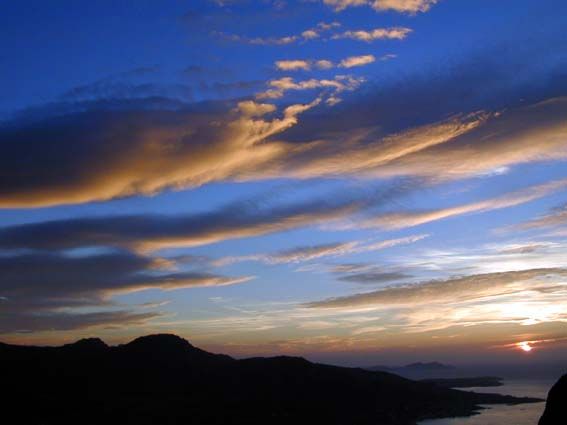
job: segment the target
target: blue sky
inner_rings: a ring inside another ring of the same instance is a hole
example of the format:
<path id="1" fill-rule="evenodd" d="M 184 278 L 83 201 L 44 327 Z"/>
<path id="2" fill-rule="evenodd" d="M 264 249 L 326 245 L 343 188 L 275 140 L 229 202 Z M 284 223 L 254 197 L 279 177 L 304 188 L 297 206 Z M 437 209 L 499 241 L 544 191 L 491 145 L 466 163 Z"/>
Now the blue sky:
<path id="1" fill-rule="evenodd" d="M 0 108 L 0 264 L 0 339 L 14 342 L 59 343 L 94 334 L 116 343 L 149 332 L 175 332 L 203 347 L 239 356 L 286 353 L 350 363 L 362 358 L 385 362 L 437 359 L 452 361 L 551 361 L 563 357 L 566 343 L 567 175 L 567 66 L 566 3 L 558 1 L 354 0 L 203 1 L 59 2 L 24 1 L 1 5 Z M 520 349 L 527 341 L 534 348 L 529 354 Z"/>

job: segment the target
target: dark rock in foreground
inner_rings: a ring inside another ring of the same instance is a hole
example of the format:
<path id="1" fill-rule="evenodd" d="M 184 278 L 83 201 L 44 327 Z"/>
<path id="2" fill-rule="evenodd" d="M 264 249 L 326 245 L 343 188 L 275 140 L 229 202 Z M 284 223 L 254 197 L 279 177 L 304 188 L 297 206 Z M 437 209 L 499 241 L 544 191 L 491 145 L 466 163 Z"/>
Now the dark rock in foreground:
<path id="1" fill-rule="evenodd" d="M 539 425 L 565 425 L 567 422 L 567 374 L 561 377 L 557 383 L 553 386 L 549 392 L 545 409 L 543 414 L 539 421 Z"/>
<path id="2" fill-rule="evenodd" d="M 212 354 L 195 347 L 185 340 L 173 335 L 154 335 L 137 339 L 127 344 L 111 347 L 96 339 L 83 340 L 61 347 L 29 347 L 0 344 L 0 373 L 5 394 L 2 405 L 1 422 L 8 425 L 28 425 L 189 424 L 288 425 L 293 424 L 410 425 L 421 419 L 469 415 L 478 410 L 480 404 L 504 403 L 509 404 L 536 402 L 541 400 L 489 394 L 480 394 L 449 389 L 433 384 L 413 381 L 388 373 L 315 364 L 301 358 L 289 357 L 259 358 L 236 360 L 228 356 Z"/>

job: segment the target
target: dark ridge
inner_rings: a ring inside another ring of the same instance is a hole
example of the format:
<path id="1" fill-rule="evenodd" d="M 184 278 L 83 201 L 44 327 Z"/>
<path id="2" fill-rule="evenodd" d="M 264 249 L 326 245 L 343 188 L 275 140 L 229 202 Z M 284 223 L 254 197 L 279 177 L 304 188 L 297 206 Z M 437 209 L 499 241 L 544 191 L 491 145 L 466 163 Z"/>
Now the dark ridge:
<path id="1" fill-rule="evenodd" d="M 567 422 L 567 374 L 564 374 L 554 385 L 550 390 L 548 394 L 545 410 L 539 421 L 539 425 L 565 425 Z"/>
<path id="2" fill-rule="evenodd" d="M 139 337 L 128 343 L 121 346 L 130 350 L 152 351 L 159 352 L 157 351 L 170 352 L 186 352 L 196 348 L 188 342 L 188 341 L 176 335 L 170 334 L 155 334 Z"/>
<path id="3" fill-rule="evenodd" d="M 64 345 L 63 348 L 75 350 L 90 350 L 103 351 L 109 348 L 107 344 L 99 338 L 86 338 L 78 340 L 74 343 Z"/>
<path id="4" fill-rule="evenodd" d="M 481 404 L 511 404 L 535 402 L 540 400 L 490 394 L 478 394 L 445 388 L 434 384 L 413 381 L 390 373 L 317 364 L 298 357 L 253 358 L 242 360 L 207 352 L 174 335 L 150 335 L 116 347 L 107 347 L 101 340 L 89 339 L 61 347 L 30 347 L 0 344 L 0 375 L 5 393 L 0 421 L 10 425 L 158 425 L 286 425 L 295 424 L 412 425 L 423 419 L 471 415 L 480 409 Z"/>
<path id="5" fill-rule="evenodd" d="M 139 337 L 126 344 L 120 345 L 112 348 L 113 351 L 124 358 L 128 358 L 132 361 L 140 362 L 167 359 L 168 368 L 176 368 L 189 365 L 196 366 L 200 364 L 215 364 L 221 362 L 233 361 L 232 357 L 221 354 L 213 354 L 195 347 L 186 340 L 176 335 L 170 334 L 156 334 Z"/>

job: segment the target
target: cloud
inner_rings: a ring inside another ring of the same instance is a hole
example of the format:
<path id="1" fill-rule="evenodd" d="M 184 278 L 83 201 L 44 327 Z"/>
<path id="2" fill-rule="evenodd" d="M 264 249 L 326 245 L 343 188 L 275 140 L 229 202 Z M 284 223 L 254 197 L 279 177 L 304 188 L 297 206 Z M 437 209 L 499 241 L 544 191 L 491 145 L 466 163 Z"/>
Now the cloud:
<path id="1" fill-rule="evenodd" d="M 373 265 L 366 263 L 345 263 L 341 264 L 334 264 L 330 267 L 331 272 L 339 274 L 348 273 L 360 273 L 364 271 L 372 270 L 374 267 Z"/>
<path id="2" fill-rule="evenodd" d="M 359 177 L 380 178 L 399 176 L 420 176 L 437 182 L 486 175 L 513 165 L 546 161 L 563 161 L 567 159 L 567 147 L 564 142 L 567 135 L 567 98 L 556 98 L 530 105 L 492 114 L 482 113 L 460 116 L 381 137 L 374 134 L 375 128 L 351 129 L 348 133 L 336 131 L 337 141 L 342 140 L 340 152 L 333 150 L 339 146 L 333 143 L 333 129 L 328 129 L 326 133 L 326 143 L 317 143 L 319 148 L 311 152 L 305 151 L 303 157 L 298 157 L 296 162 L 291 157 L 286 166 L 296 176 L 355 174 Z M 312 140 L 318 140 L 308 122 L 301 126 L 291 132 L 293 139 L 300 139 L 305 132 L 309 132 Z M 358 110 L 359 115 L 364 115 L 364 111 Z M 342 108 L 343 120 L 346 111 Z M 333 122 L 327 117 L 325 122 Z"/>
<path id="3" fill-rule="evenodd" d="M 222 266 L 247 261 L 261 261 L 270 264 L 275 264 L 296 263 L 309 261 L 323 257 L 330 256 L 338 256 L 343 255 L 353 249 L 357 242 L 347 242 L 345 243 L 336 243 L 324 244 L 313 246 L 300 247 L 272 254 L 257 254 L 242 256 L 235 256 L 220 258 L 214 262 L 215 265 Z"/>
<path id="4" fill-rule="evenodd" d="M 309 261 L 323 257 L 332 256 L 340 256 L 352 251 L 356 247 L 357 243 L 355 242 L 348 242 L 344 243 L 339 243 L 325 244 L 314 246 L 300 247 L 265 256 L 265 261 L 276 264 L 281 263 L 295 263 Z"/>
<path id="5" fill-rule="evenodd" d="M 536 269 L 483 274 L 452 278 L 446 280 L 432 281 L 416 284 L 391 287 L 377 291 L 313 302 L 307 305 L 313 308 L 351 308 L 365 306 L 385 307 L 400 306 L 417 306 L 440 302 L 447 302 L 454 303 L 481 299 L 485 297 L 495 296 L 517 291 L 516 285 L 530 280 L 542 280 L 552 276 L 567 277 L 567 270 L 562 268 L 551 268 L 549 269 Z"/>
<path id="6" fill-rule="evenodd" d="M 299 70 L 308 71 L 313 68 L 322 69 L 331 69 L 335 67 L 348 68 L 370 64 L 377 59 L 372 55 L 365 55 L 363 56 L 349 57 L 336 64 L 329 60 L 324 59 L 318 60 L 284 60 L 276 61 L 275 65 L 278 70 L 285 71 L 295 71 Z M 392 55 L 386 55 L 379 59 L 386 60 L 396 56 Z"/>
<path id="7" fill-rule="evenodd" d="M 501 248 L 498 252 L 501 254 L 507 255 L 526 254 L 530 254 L 541 250 L 550 247 L 551 244 L 542 242 L 538 243 L 516 244 L 511 244 Z"/>
<path id="8" fill-rule="evenodd" d="M 323 59 L 321 60 L 286 60 L 276 61 L 275 65 L 278 70 L 287 71 L 294 71 L 299 70 L 308 71 L 313 68 L 322 69 L 330 69 L 336 66 L 332 62 L 328 60 Z"/>
<path id="9" fill-rule="evenodd" d="M 439 1 L 437 0 L 373 0 L 372 6 L 375 10 L 380 11 L 384 11 L 391 10 L 404 13 L 408 13 L 413 14 L 419 12 L 426 12 L 434 5 Z"/>
<path id="10" fill-rule="evenodd" d="M 243 36 L 235 34 L 228 34 L 221 32 L 214 32 L 213 34 L 226 40 L 235 42 L 239 42 L 247 44 L 256 45 L 286 45 L 294 43 L 300 40 L 302 38 L 297 35 L 293 35 L 278 37 L 251 37 Z"/>
<path id="11" fill-rule="evenodd" d="M 182 84 L 165 85 L 157 85 L 145 79 L 156 75 L 160 69 L 156 66 L 147 66 L 132 69 L 124 72 L 116 73 L 107 76 L 90 83 L 77 86 L 63 93 L 60 98 L 65 101 L 75 101 L 87 99 L 114 98 L 118 97 L 125 98 L 130 98 L 152 96 L 164 96 L 176 94 L 180 97 L 187 99 L 192 99 L 192 89 Z"/>
<path id="12" fill-rule="evenodd" d="M 363 55 L 359 56 L 354 56 L 341 60 L 339 67 L 345 68 L 349 68 L 363 66 L 375 62 L 376 59 L 374 55 Z"/>
<path id="13" fill-rule="evenodd" d="M 314 62 L 315 66 L 319 69 L 330 69 L 334 67 L 335 66 L 332 62 L 328 60 L 322 59 L 323 60 L 318 60 Z"/>
<path id="14" fill-rule="evenodd" d="M 356 226 L 363 227 L 377 227 L 391 230 L 417 226 L 423 224 L 434 221 L 466 214 L 481 213 L 500 209 L 513 207 L 539 199 L 558 191 L 567 189 L 567 179 L 562 179 L 530 187 L 487 200 L 452 207 L 433 210 L 421 211 L 412 211 L 394 212 L 386 213 L 357 222 Z"/>
<path id="15" fill-rule="evenodd" d="M 331 37 L 333 39 L 352 39 L 367 42 L 371 42 L 377 40 L 391 39 L 402 40 L 406 38 L 412 31 L 410 28 L 402 27 L 392 27 L 390 28 L 378 28 L 371 30 L 351 30 L 336 34 Z"/>
<path id="16" fill-rule="evenodd" d="M 432 272 L 446 276 L 457 273 L 483 274 L 488 273 L 495 273 L 512 270 L 545 269 L 563 267 L 567 260 L 567 246 L 559 241 L 552 242 L 541 240 L 532 240 L 525 242 L 518 241 L 504 243 L 490 244 L 473 248 L 456 247 L 441 249 L 425 249 L 414 253 L 411 257 L 406 257 L 400 267 Z"/>
<path id="17" fill-rule="evenodd" d="M 413 30 L 406 27 L 398 27 L 376 28 L 369 30 L 349 30 L 341 32 L 334 32 L 322 38 L 323 33 L 340 27 L 341 26 L 337 21 L 329 24 L 320 23 L 315 27 L 308 29 L 297 35 L 292 35 L 280 37 L 249 37 L 218 32 L 214 34 L 227 40 L 249 44 L 258 45 L 282 45 L 291 44 L 302 41 L 307 41 L 319 39 L 326 41 L 330 40 L 347 39 L 369 42 L 377 40 L 404 40 Z"/>
<path id="18" fill-rule="evenodd" d="M 280 70 L 286 71 L 303 70 L 310 70 L 312 65 L 310 61 L 302 60 L 281 60 L 275 62 L 276 68 Z"/>
<path id="19" fill-rule="evenodd" d="M 510 227 L 507 229 L 514 230 L 524 230 L 539 229 L 548 227 L 552 227 L 561 226 L 567 223 L 567 205 L 563 205 L 552 209 L 549 213 L 544 215 L 524 222 Z"/>
<path id="20" fill-rule="evenodd" d="M 405 279 L 411 277 L 411 275 L 399 272 L 370 271 L 370 272 L 351 274 L 344 276 L 339 277 L 339 280 L 347 282 L 360 283 L 381 283 L 395 281 Z"/>
<path id="21" fill-rule="evenodd" d="M 414 235 L 406 237 L 379 241 L 375 242 L 363 241 L 355 241 L 335 243 L 323 244 L 312 246 L 304 246 L 278 252 L 271 254 L 256 254 L 244 256 L 236 256 L 221 258 L 213 263 L 217 265 L 225 265 L 245 261 L 261 261 L 270 264 L 281 264 L 306 262 L 325 257 L 337 257 L 381 250 L 401 245 L 415 243 L 428 237 L 428 235 Z"/>
<path id="22" fill-rule="evenodd" d="M 341 27 L 341 23 L 335 21 L 328 23 L 322 22 L 318 23 L 315 27 L 308 29 L 302 32 L 301 36 L 306 40 L 315 39 L 320 37 L 322 33 L 333 29 Z"/>
<path id="23" fill-rule="evenodd" d="M 330 176 L 347 175 L 361 177 L 392 177 L 396 175 L 405 175 L 426 174 L 429 163 L 420 163 L 413 166 L 408 166 L 405 172 L 396 165 L 403 162 L 405 158 L 433 148 L 437 145 L 449 144 L 459 137 L 484 124 L 487 118 L 485 114 L 473 114 L 466 116 L 460 116 L 436 123 L 406 130 L 399 133 L 385 136 L 374 135 L 374 129 L 363 129 L 338 134 L 328 133 L 326 139 L 319 140 L 313 145 L 313 150 L 307 150 L 300 156 L 290 157 L 286 164 L 280 163 L 284 168 L 281 172 L 285 174 L 287 170 L 297 177 L 305 178 L 325 175 Z M 436 169 L 437 176 L 445 174 Z"/>
<path id="24" fill-rule="evenodd" d="M 89 303 L 97 304 L 117 294 L 137 292 L 152 289 L 171 290 L 202 286 L 220 286 L 243 282 L 250 279 L 249 277 L 230 278 L 206 273 L 194 272 L 172 272 L 167 269 L 168 262 L 164 262 L 160 259 L 122 252 L 95 255 L 83 257 L 41 252 L 37 253 L 4 256 L 0 257 L 0 292 L 10 301 L 21 297 L 28 302 L 41 296 L 44 302 L 62 302 L 71 297 Z"/>
<path id="25" fill-rule="evenodd" d="M 0 228 L 0 249 L 12 250 L 17 249 L 39 249 L 48 250 L 67 249 L 85 246 L 110 246 L 143 251 L 149 251 L 170 247 L 189 247 L 203 245 L 230 239 L 256 236 L 314 225 L 331 220 L 336 220 L 375 203 L 385 202 L 393 196 L 399 196 L 406 188 L 400 184 L 381 192 L 360 194 L 330 200 L 320 199 L 287 205 L 269 206 L 260 207 L 253 202 L 245 202 L 228 204 L 216 210 L 202 213 L 181 215 L 124 215 L 48 221 Z"/>
<path id="26" fill-rule="evenodd" d="M 421 177 L 442 181 L 481 175 L 516 164 L 567 159 L 565 140 L 567 136 L 567 98 L 558 98 L 498 113 L 465 115 L 388 134 L 374 128 L 352 128 L 345 132 L 333 131 L 332 126 L 326 134 L 320 136 L 308 126 L 300 126 L 299 115 L 320 103 L 319 99 L 307 104 L 290 105 L 278 116 L 268 119 L 257 115 L 273 111 L 273 107 L 255 103 L 243 103 L 237 112 L 216 106 L 198 104 L 184 109 L 91 110 L 33 121 L 20 120 L 0 127 L 0 166 L 5 173 L 0 185 L 2 208 L 33 207 L 104 200 L 139 194 L 149 195 L 170 188 L 194 187 L 217 181 L 241 181 L 285 177 L 302 179 L 337 176 L 362 178 Z M 270 81 L 271 89 L 259 97 L 281 97 L 287 90 L 329 89 L 336 93 L 357 88 L 361 79 L 339 76 L 332 80 L 307 80 L 298 82 L 288 77 Z M 295 134 L 287 132 L 297 126 Z M 326 123 L 336 122 L 327 118 Z"/>
<path id="27" fill-rule="evenodd" d="M 341 11 L 349 7 L 360 6 L 369 4 L 369 0 L 323 0 L 323 3 L 332 7 L 337 11 Z"/>
<path id="28" fill-rule="evenodd" d="M 437 0 L 323 0 L 324 3 L 334 8 L 335 11 L 341 11 L 349 7 L 368 6 L 372 7 L 375 11 L 397 11 L 395 12 L 414 14 L 420 12 L 426 12 L 439 1 Z"/>
<path id="29" fill-rule="evenodd" d="M 37 332 L 46 331 L 64 331 L 79 330 L 94 327 L 127 327 L 144 324 L 153 319 L 159 318 L 162 315 L 158 313 L 137 313 L 129 311 L 111 311 L 109 312 L 81 313 L 49 312 L 38 313 L 12 312 L 6 314 L 0 311 L 0 334 Z"/>
<path id="30" fill-rule="evenodd" d="M 321 177 L 380 179 L 402 176 L 422 177 L 436 182 L 488 175 L 519 164 L 567 160 L 566 135 L 567 99 L 559 96 L 567 87 L 561 77 L 562 62 L 540 43 L 517 43 L 521 51 L 511 58 L 510 49 L 498 48 L 475 55 L 458 65 L 384 81 L 377 89 L 369 87 L 354 99 L 351 95 L 337 107 L 326 108 L 342 100 L 336 91 L 360 87 L 360 78 L 295 81 L 279 80 L 263 94 L 276 99 L 289 89 L 297 92 L 310 89 L 323 92 L 324 96 L 307 109 L 295 108 L 265 117 L 246 117 L 237 113 L 234 102 L 184 103 L 170 99 L 107 99 L 87 104 L 47 105 L 28 116 L 3 122 L 0 126 L 0 166 L 4 172 L 0 184 L 0 208 L 20 208 L 88 202 L 129 196 L 154 194 L 164 190 L 190 188 L 213 182 L 263 180 L 273 178 L 307 179 Z M 469 113 L 480 110 L 491 110 L 496 112 Z"/>
<path id="31" fill-rule="evenodd" d="M 249 117 L 254 117 L 263 116 L 267 114 L 272 113 L 276 111 L 276 106 L 271 104 L 259 103 L 249 100 L 247 101 L 242 101 L 238 103 L 237 108 L 244 116 Z"/>
<path id="32" fill-rule="evenodd" d="M 341 26 L 339 22 L 334 21 L 329 23 L 321 22 L 314 27 L 306 29 L 299 34 L 288 35 L 277 37 L 250 37 L 234 34 L 229 34 L 222 32 L 215 31 L 213 34 L 226 40 L 236 42 L 254 45 L 287 45 L 302 41 L 304 42 L 320 38 L 321 34 Z"/>
<path id="33" fill-rule="evenodd" d="M 260 112 L 272 112 L 275 107 L 242 102 L 237 110 L 228 110 L 219 104 L 200 104 L 179 109 L 154 109 L 134 102 L 122 109 L 95 109 L 49 117 L 39 120 L 22 120 L 0 127 L 0 167 L 5 171 L 0 186 L 0 208 L 33 207 L 103 200 L 139 194 L 152 194 L 168 188 L 195 187 L 211 181 L 223 180 L 243 171 L 243 166 L 258 169 L 259 165 L 281 155 L 287 148 L 282 145 L 261 143 L 268 138 L 296 124 L 298 115 L 318 104 L 317 100 L 305 105 L 292 105 L 284 109 L 281 117 L 270 120 L 256 118 Z M 17 169 L 14 160 L 19 157 Z M 249 114 L 254 105 L 255 113 Z"/>
<path id="34" fill-rule="evenodd" d="M 114 306 L 111 300 L 115 295 L 137 292 L 151 289 L 170 290 L 204 286 L 220 286 L 246 282 L 251 277 L 228 277 L 198 272 L 173 272 L 168 270 L 169 262 L 160 259 L 122 252 L 111 252 L 84 257 L 50 253 L 34 253 L 0 256 L 0 292 L 3 298 L 0 317 L 7 316 L 10 320 L 1 320 L 0 332 L 19 332 L 33 330 L 68 330 L 101 325 L 121 325 L 139 323 L 159 316 L 159 313 L 141 313 L 111 310 Z M 85 312 L 85 307 L 94 308 L 106 308 L 107 311 Z"/>
<path id="35" fill-rule="evenodd" d="M 356 89 L 364 82 L 364 78 L 345 75 L 339 75 L 332 79 L 311 79 L 296 82 L 292 77 L 285 77 L 272 80 L 268 82 L 269 89 L 256 95 L 257 99 L 277 99 L 282 98 L 287 91 L 298 91 L 320 89 L 331 89 L 333 94 L 340 93 L 344 91 L 351 91 Z"/>

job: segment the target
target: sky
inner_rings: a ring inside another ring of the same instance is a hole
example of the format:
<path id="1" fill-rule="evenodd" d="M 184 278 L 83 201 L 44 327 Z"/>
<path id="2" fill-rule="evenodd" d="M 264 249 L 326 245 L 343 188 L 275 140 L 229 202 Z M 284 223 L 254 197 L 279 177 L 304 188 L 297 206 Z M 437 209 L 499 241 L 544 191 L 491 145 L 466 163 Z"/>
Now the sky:
<path id="1" fill-rule="evenodd" d="M 567 351 L 567 2 L 557 0 L 242 0 L 49 2 L 25 0 L 0 5 L 0 312 L 0 341 L 15 343 L 52 345 L 95 335 L 114 345 L 148 333 L 176 333 L 202 348 L 239 357 L 284 354 L 343 364 L 396 364 L 414 361 L 539 364 L 561 361 Z"/>

